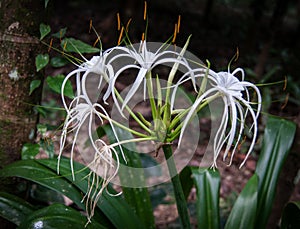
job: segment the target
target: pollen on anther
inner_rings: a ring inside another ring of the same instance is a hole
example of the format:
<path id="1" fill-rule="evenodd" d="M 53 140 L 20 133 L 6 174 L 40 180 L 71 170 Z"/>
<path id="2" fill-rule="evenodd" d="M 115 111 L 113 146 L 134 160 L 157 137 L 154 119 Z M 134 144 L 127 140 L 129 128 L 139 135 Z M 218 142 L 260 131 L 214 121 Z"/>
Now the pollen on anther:
<path id="1" fill-rule="evenodd" d="M 181 15 L 178 15 L 177 29 L 177 33 L 179 33 L 180 29 L 181 21 Z"/>
<path id="2" fill-rule="evenodd" d="M 119 32 L 121 28 L 120 15 L 121 14 L 117 13 L 117 29 Z"/>
<path id="3" fill-rule="evenodd" d="M 145 33 L 142 33 L 142 39 L 140 40 L 144 41 L 145 39 Z"/>
<path id="4" fill-rule="evenodd" d="M 130 18 L 127 23 L 126 26 L 126 32 L 128 32 L 130 23 L 131 23 L 132 19 L 133 18 Z"/>
<path id="5" fill-rule="evenodd" d="M 91 32 L 92 24 L 92 19 L 90 20 L 89 29 L 89 34 Z"/>
<path id="6" fill-rule="evenodd" d="M 144 4 L 144 10 L 143 19 L 146 20 L 147 12 L 147 1 L 145 1 Z"/>
<path id="7" fill-rule="evenodd" d="M 96 41 L 94 42 L 93 47 L 95 47 L 98 42 L 99 42 L 100 38 L 101 37 L 97 37 Z"/>
<path id="8" fill-rule="evenodd" d="M 177 28 L 178 28 L 177 24 L 175 24 L 173 37 L 172 42 L 173 43 L 175 43 L 176 38 L 177 34 Z"/>
<path id="9" fill-rule="evenodd" d="M 118 45 L 120 45 L 123 34 L 124 30 L 124 27 L 122 27 L 121 30 L 118 41 Z"/>

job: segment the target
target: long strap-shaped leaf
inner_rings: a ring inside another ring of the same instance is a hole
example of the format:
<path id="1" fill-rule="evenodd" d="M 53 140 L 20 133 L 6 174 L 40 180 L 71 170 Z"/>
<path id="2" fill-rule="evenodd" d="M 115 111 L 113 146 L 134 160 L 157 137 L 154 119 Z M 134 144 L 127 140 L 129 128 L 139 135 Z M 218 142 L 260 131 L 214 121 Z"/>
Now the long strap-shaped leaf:
<path id="1" fill-rule="evenodd" d="M 197 192 L 197 212 L 198 228 L 213 229 L 220 228 L 219 211 L 219 200 L 220 178 L 220 173 L 216 170 L 205 168 L 205 169 L 196 167 L 198 168 L 192 168 L 192 173 Z"/>
<path id="2" fill-rule="evenodd" d="M 140 220 L 128 204 L 120 197 L 116 196 L 112 196 L 105 192 L 103 192 L 101 197 L 97 204 L 97 205 L 105 215 L 116 228 L 144 228 Z M 75 176 L 74 186 L 75 184 L 82 192 L 86 193 L 87 188 L 88 184 L 86 178 L 89 172 L 89 170 L 79 163 L 74 163 L 74 170 L 78 171 Z M 63 160 L 60 166 L 60 172 L 64 177 L 70 181 L 73 181 L 70 172 L 69 160 Z M 40 160 L 39 163 L 42 163 L 55 171 L 56 170 L 57 162 L 54 160 Z M 110 190 L 110 193 L 113 193 L 113 190 Z"/>
<path id="3" fill-rule="evenodd" d="M 238 197 L 230 214 L 227 220 L 226 224 L 225 229 L 242 229 L 246 228 L 249 229 L 254 228 L 256 216 L 257 202 L 258 191 L 257 193 L 258 185 L 258 178 L 256 174 L 247 182 L 247 184 L 246 185 Z"/>
<path id="4" fill-rule="evenodd" d="M 254 227 L 258 229 L 260 228 L 264 229 L 266 226 L 268 218 L 270 214 L 276 191 L 276 187 L 280 172 L 291 147 L 295 134 L 296 126 L 293 122 L 289 121 L 279 118 L 269 117 L 266 128 L 264 134 L 263 144 L 259 159 L 257 164 L 256 171 L 259 179 L 258 190 L 258 204 L 256 226 Z"/>
<path id="5" fill-rule="evenodd" d="M 84 210 L 85 206 L 81 203 L 82 197 L 82 193 L 86 192 L 88 183 L 86 177 L 89 172 L 84 166 L 78 163 L 74 163 L 74 167 L 77 171 L 74 182 L 72 184 L 72 177 L 70 171 L 69 159 L 62 159 L 60 166 L 60 171 L 62 176 L 58 176 L 56 173 L 57 160 L 53 159 L 47 159 L 45 160 L 28 160 L 18 161 L 5 167 L 4 169 L 0 170 L 0 176 L 4 177 L 15 176 L 24 178 L 35 182 L 65 195 L 75 202 L 80 207 Z M 141 223 L 137 216 L 123 199 L 117 197 L 113 197 L 103 192 L 103 197 L 98 204 L 98 206 L 104 214 L 110 221 L 106 223 L 107 219 L 103 218 L 99 220 L 105 222 L 104 224 L 111 224 L 118 228 L 140 228 Z M 98 212 L 96 215 L 102 215 Z"/>
<path id="6" fill-rule="evenodd" d="M 0 192 L 0 216 L 13 223 L 19 226 L 22 221 L 30 214 L 35 210 L 34 206 L 33 206 L 24 200 L 18 197 L 8 193 L 2 192 Z"/>
<path id="7" fill-rule="evenodd" d="M 154 218 L 149 194 L 147 188 L 145 188 L 145 174 L 144 174 L 140 156 L 135 152 L 133 151 L 136 147 L 134 143 L 127 143 L 125 147 L 122 148 L 127 161 L 125 162 L 120 156 L 120 160 L 126 167 L 121 167 L 118 174 L 122 185 L 122 188 L 125 199 L 128 203 L 132 207 L 143 223 L 146 228 L 155 228 L 154 222 Z M 116 138 L 109 125 L 101 127 L 106 134 L 108 138 L 111 143 L 116 143 Z M 116 132 L 121 139 L 129 139 L 133 138 L 131 134 L 117 127 L 115 127 Z M 134 174 L 130 168 L 140 168 L 139 174 Z M 141 187 L 136 187 L 138 183 Z M 119 151 L 118 146 L 115 150 Z M 98 132 L 102 130 L 98 130 Z"/>
<path id="8" fill-rule="evenodd" d="M 44 208 L 38 210 L 32 213 L 19 225 L 18 229 L 42 228 L 53 229 L 63 228 L 66 229 L 80 229 L 84 228 L 89 229 L 105 229 L 107 228 L 95 222 L 86 225 L 85 228 L 85 224 L 86 217 L 79 212 L 70 207 L 64 206 L 66 205 L 56 203 Z"/>

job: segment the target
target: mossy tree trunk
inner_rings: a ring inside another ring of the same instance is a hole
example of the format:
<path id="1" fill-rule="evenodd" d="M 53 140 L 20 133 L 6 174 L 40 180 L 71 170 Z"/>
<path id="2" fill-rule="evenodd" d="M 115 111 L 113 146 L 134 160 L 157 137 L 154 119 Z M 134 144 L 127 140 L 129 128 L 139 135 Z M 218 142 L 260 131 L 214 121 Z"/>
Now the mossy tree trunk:
<path id="1" fill-rule="evenodd" d="M 41 48 L 38 38 L 39 32 L 39 25 L 43 12 L 43 1 L 39 0 L 1 0 L 0 3 L 0 95 L 0 168 L 19 159 L 20 159 L 21 151 L 23 144 L 32 140 L 34 133 L 38 115 L 34 112 L 33 105 L 39 103 L 41 96 L 41 89 L 29 95 L 30 84 L 33 79 L 43 79 L 37 73 L 35 69 L 35 57 Z M 13 179 L 0 179 L 0 191 L 4 190 L 13 193 L 17 193 L 17 181 Z M 0 217 L 0 225 L 4 228 L 14 228 L 15 226 Z"/>
<path id="2" fill-rule="evenodd" d="M 39 0 L 1 0 L 0 5 L 0 99 L 0 168 L 16 160 L 20 159 L 22 145 L 31 140 L 34 132 L 38 116 L 34 111 L 33 105 L 38 103 L 41 97 L 41 89 L 29 95 L 30 84 L 33 79 L 42 79 L 35 69 L 35 57 L 41 49 L 38 37 L 39 33 L 39 26 L 43 11 L 43 1 Z M 0 188 L 4 187 L 0 182 Z"/>

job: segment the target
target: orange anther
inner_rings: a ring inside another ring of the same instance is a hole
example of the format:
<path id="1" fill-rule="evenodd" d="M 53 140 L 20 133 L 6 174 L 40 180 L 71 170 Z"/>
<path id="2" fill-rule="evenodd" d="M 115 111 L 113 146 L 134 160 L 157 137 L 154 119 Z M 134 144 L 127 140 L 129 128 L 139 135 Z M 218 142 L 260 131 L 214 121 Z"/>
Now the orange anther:
<path id="1" fill-rule="evenodd" d="M 92 24 L 92 19 L 90 19 L 89 30 L 89 34 L 91 30 L 91 29 L 93 25 Z"/>
<path id="2" fill-rule="evenodd" d="M 180 29 L 181 19 L 181 15 L 178 15 L 177 29 L 177 33 L 179 33 Z"/>
<path id="3" fill-rule="evenodd" d="M 172 42 L 173 43 L 175 43 L 176 38 L 177 34 L 177 28 L 178 28 L 177 24 L 175 24 L 173 37 Z"/>
<path id="4" fill-rule="evenodd" d="M 132 18 L 130 18 L 127 23 L 126 26 L 126 32 L 128 32 L 129 26 L 132 20 Z"/>
<path id="5" fill-rule="evenodd" d="M 117 30 L 120 31 L 121 27 L 120 15 L 121 14 L 117 13 Z"/>
<path id="6" fill-rule="evenodd" d="M 122 27 L 121 30 L 118 41 L 118 45 L 120 45 L 123 34 L 124 30 L 124 27 Z"/>
<path id="7" fill-rule="evenodd" d="M 143 19 L 146 20 L 147 12 L 147 1 L 145 1 L 144 4 L 144 12 Z"/>

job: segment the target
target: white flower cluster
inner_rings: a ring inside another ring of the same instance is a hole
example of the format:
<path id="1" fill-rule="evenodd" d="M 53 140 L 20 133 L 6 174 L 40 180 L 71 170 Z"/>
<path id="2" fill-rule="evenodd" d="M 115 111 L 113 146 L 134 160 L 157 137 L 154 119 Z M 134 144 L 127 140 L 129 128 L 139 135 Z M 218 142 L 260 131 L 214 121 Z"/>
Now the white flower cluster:
<path id="1" fill-rule="evenodd" d="M 125 47 L 117 46 L 102 53 L 98 56 L 94 56 L 91 60 L 87 60 L 76 69 L 67 75 L 63 83 L 61 90 L 62 101 L 67 114 L 63 128 L 60 143 L 59 160 L 62 155 L 68 133 L 72 132 L 74 136 L 71 148 L 71 169 L 74 177 L 72 161 L 75 146 L 78 134 L 84 123 L 87 122 L 89 139 L 94 151 L 94 159 L 93 164 L 101 165 L 105 171 L 101 188 L 101 193 L 109 181 L 116 175 L 118 168 L 119 156 L 114 147 L 120 147 L 124 161 L 127 161 L 122 151 L 122 143 L 119 139 L 115 130 L 115 124 L 122 128 L 122 124 L 116 123 L 103 106 L 90 98 L 86 84 L 87 78 L 97 76 L 98 85 L 95 85 L 96 90 L 105 84 L 107 88 L 102 98 L 105 104 L 111 96 L 118 111 L 122 116 L 125 108 L 131 115 L 135 115 L 126 104 L 134 97 L 137 90 L 143 86 L 145 93 L 154 93 L 146 78 L 152 78 L 151 73 L 156 66 L 165 65 L 170 67 L 167 87 L 160 89 L 166 92 L 161 94 L 165 95 L 164 104 L 159 108 L 152 104 L 151 109 L 160 109 L 160 112 L 152 113 L 162 117 L 152 117 L 160 120 L 169 135 L 175 134 L 168 139 L 178 138 L 180 143 L 188 124 L 204 105 L 217 98 L 221 98 L 224 105 L 224 111 L 222 115 L 221 122 L 215 136 L 213 145 L 214 153 L 213 167 L 217 166 L 216 161 L 222 149 L 225 148 L 224 159 L 228 156 L 231 149 L 230 164 L 241 139 L 246 123 L 248 115 L 252 120 L 253 135 L 246 159 L 251 152 L 255 144 L 257 135 L 257 119 L 261 109 L 261 96 L 257 87 L 253 84 L 244 80 L 244 71 L 239 68 L 233 71 L 221 72 L 217 73 L 200 63 L 194 63 L 186 56 L 189 39 L 181 51 L 172 50 L 166 43 L 155 48 L 144 40 L 137 47 L 130 45 Z M 193 105 L 187 109 L 173 110 L 176 103 L 176 94 L 178 87 L 190 80 L 197 95 Z M 96 119 L 102 123 L 106 120 L 111 127 L 118 143 L 109 145 L 100 139 L 94 140 L 91 125 Z M 116 83 L 127 69 L 136 69 L 137 73 L 129 91 L 123 99 L 120 93 L 116 87 Z M 73 77 L 75 78 L 77 93 L 74 99 L 69 103 L 64 94 L 66 82 Z M 149 135 L 140 133 L 141 140 L 152 138 L 157 135 L 150 132 L 156 129 L 145 127 Z M 175 81 L 175 75 L 179 69 L 184 69 L 184 72 L 179 80 Z M 143 126 L 144 122 L 135 116 L 135 120 Z M 179 127 L 179 132 L 173 131 L 170 127 Z M 112 173 L 107 172 L 112 168 L 116 170 Z M 257 95 L 252 99 L 252 91 Z M 240 79 L 235 75 L 241 73 Z M 201 83 L 196 86 L 196 81 Z M 175 118 L 180 116 L 180 120 Z M 162 139 L 152 139 L 158 141 Z"/>

